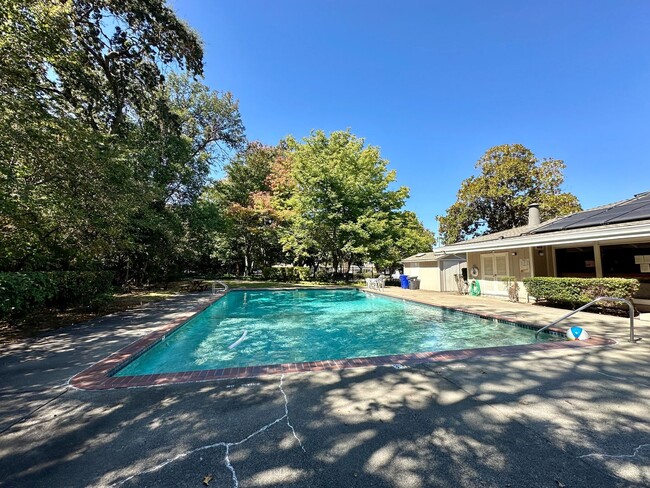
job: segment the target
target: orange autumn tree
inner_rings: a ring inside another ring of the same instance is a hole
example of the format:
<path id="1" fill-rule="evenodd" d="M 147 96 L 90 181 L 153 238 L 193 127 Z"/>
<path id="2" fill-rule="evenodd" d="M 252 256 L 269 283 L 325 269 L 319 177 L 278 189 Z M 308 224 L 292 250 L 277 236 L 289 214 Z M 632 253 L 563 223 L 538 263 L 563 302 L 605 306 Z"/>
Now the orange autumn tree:
<path id="1" fill-rule="evenodd" d="M 224 168 L 225 177 L 214 184 L 207 197 L 221 208 L 224 219 L 222 227 L 215 238 L 215 256 L 223 262 L 235 263 L 238 273 L 242 271 L 246 277 L 256 269 L 271 265 L 282 259 L 282 252 L 278 237 L 278 226 L 279 214 L 271 203 L 271 195 L 270 176 L 273 163 L 280 150 L 274 147 L 266 146 L 258 142 L 252 142 L 241 152 L 236 155 Z"/>
<path id="2" fill-rule="evenodd" d="M 224 221 L 213 239 L 215 257 L 227 268 L 249 276 L 253 271 L 280 263 L 290 263 L 309 266 L 316 277 L 319 268 L 326 265 L 338 272 L 351 266 L 373 262 L 382 270 L 394 270 L 404 256 L 430 250 L 434 242 L 432 233 L 426 230 L 415 214 L 403 208 L 409 190 L 405 187 L 391 188 L 397 174 L 387 168 L 388 162 L 380 157 L 379 148 L 368 145 L 349 131 L 338 131 L 326 136 L 321 130 L 299 142 L 291 136 L 274 148 L 254 142 L 225 166 L 225 178 L 215 183 L 211 196 L 217 204 Z"/>

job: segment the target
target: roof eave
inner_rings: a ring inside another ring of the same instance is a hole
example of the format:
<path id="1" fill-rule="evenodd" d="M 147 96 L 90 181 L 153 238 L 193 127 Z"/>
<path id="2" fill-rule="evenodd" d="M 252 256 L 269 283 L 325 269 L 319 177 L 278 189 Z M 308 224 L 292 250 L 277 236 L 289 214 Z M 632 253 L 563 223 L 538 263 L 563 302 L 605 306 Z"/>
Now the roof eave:
<path id="1" fill-rule="evenodd" d="M 545 234 L 534 234 L 481 242 L 472 244 L 459 243 L 443 247 L 445 252 L 450 253 L 505 250 L 505 249 L 538 246 L 579 244 L 596 241 L 605 241 L 641 238 L 650 238 L 650 222 L 622 227 L 602 228 L 587 228 L 579 230 L 562 231 Z"/>

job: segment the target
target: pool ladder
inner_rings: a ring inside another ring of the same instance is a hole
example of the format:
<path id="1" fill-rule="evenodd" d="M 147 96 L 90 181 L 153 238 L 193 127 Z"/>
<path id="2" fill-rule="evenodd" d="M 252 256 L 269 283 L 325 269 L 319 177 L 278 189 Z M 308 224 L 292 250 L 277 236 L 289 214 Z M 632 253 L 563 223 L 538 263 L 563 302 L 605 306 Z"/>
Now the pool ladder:
<path id="1" fill-rule="evenodd" d="M 543 327 L 535 332 L 535 338 L 537 338 L 540 333 L 546 329 L 555 325 L 579 312 L 601 301 L 610 301 L 623 302 L 627 304 L 629 309 L 629 321 L 630 325 L 629 342 L 635 343 L 634 326 L 634 306 L 631 301 L 623 298 L 613 297 L 598 297 L 592 301 L 569 313 L 557 320 Z"/>
<path id="2" fill-rule="evenodd" d="M 213 280 L 212 285 L 212 292 L 211 290 L 212 295 L 216 295 L 217 293 L 224 292 L 228 290 L 228 285 L 222 282 L 217 280 Z M 221 290 L 217 289 L 217 284 L 222 285 L 220 286 L 224 288 Z"/>

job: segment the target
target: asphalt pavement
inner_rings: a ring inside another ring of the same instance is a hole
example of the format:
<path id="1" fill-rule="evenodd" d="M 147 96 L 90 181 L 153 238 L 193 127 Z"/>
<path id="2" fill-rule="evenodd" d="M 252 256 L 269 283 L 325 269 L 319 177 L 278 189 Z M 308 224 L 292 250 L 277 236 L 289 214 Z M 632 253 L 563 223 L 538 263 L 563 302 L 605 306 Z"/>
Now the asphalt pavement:
<path id="1" fill-rule="evenodd" d="M 617 345 L 480 358 L 398 368 L 388 366 L 104 391 L 83 391 L 68 386 L 70 377 L 169 320 L 207 296 L 196 294 L 165 301 L 148 307 L 92 321 L 4 348 L 0 358 L 0 487 L 95 487 L 100 486 L 277 487 L 613 487 L 650 486 L 650 327 L 641 320 L 636 333 L 644 339 L 634 344 L 625 342 L 625 319 L 596 317 L 590 329 L 618 339 Z M 474 306 L 506 308 L 514 314 L 536 312 L 534 306 L 475 300 Z M 430 295 L 431 301 L 448 298 Z"/>

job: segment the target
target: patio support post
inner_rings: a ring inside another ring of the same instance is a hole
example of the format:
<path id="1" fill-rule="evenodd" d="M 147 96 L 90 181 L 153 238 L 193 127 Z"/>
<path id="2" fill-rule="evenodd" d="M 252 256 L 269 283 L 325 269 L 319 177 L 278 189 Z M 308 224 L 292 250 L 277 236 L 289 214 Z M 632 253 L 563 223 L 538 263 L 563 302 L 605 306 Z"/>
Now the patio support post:
<path id="1" fill-rule="evenodd" d="M 556 277 L 558 276 L 557 271 L 556 255 L 555 248 L 554 246 L 551 246 L 550 249 L 552 269 L 551 272 L 551 276 Z"/>
<path id="2" fill-rule="evenodd" d="M 601 254 L 600 245 L 596 243 L 593 246 L 595 266 L 596 276 L 597 278 L 601 278 L 603 277 L 602 266 Z"/>
<path id="3" fill-rule="evenodd" d="M 530 264 L 529 271 L 529 276 L 534 278 L 535 274 L 534 257 L 533 247 L 528 247 L 529 253 L 529 260 Z M 524 289 L 526 289 L 526 301 L 528 304 L 530 297 L 528 291 L 524 286 Z M 522 276 L 522 280 L 523 282 L 523 278 Z"/>

